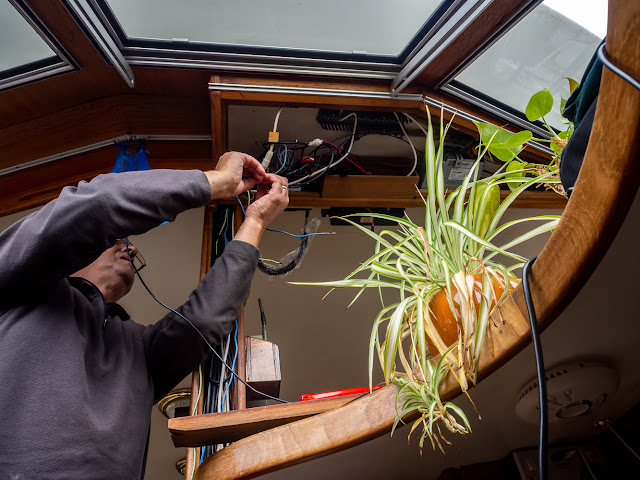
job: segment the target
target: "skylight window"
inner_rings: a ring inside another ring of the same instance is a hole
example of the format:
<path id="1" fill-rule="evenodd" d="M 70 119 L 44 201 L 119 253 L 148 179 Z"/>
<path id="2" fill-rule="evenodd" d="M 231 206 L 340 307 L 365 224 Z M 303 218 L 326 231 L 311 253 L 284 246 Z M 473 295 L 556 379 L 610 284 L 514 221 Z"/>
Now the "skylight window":
<path id="1" fill-rule="evenodd" d="M 83 11 L 87 19 L 80 22 L 93 25 L 98 18 L 129 65 L 188 67 L 243 70 L 249 71 L 311 73 L 390 79 L 420 46 L 421 42 L 436 30 L 440 20 L 453 14 L 460 6 L 460 0 L 401 0 L 391 3 L 384 0 L 359 1 L 327 0 L 320 2 L 308 0 L 276 0 L 266 1 L 244 0 L 186 0 L 179 2 L 172 0 L 91 0 L 87 3 L 76 0 L 66 0 L 76 13 Z"/>
<path id="2" fill-rule="evenodd" d="M 387 0 L 373 0 L 369 2 L 361 2 L 338 0 L 325 0 L 321 2 L 306 0 L 279 0 L 275 1 L 229 0 L 212 2 L 208 0 L 193 0 L 178 2 L 174 0 L 106 0 L 128 38 L 168 41 L 172 40 L 242 46 L 249 47 L 253 46 L 336 52 L 348 54 L 359 53 L 370 55 L 399 56 L 437 7 L 441 0 L 402 0 L 391 5 Z"/>
<path id="3" fill-rule="evenodd" d="M 16 0 L 0 2 L 0 90 L 10 88 L 25 83 L 74 69 L 70 62 L 63 55 L 53 40 L 47 36 L 45 29 L 31 13 L 27 6 Z"/>
<path id="4" fill-rule="evenodd" d="M 607 0 L 547 0 L 532 11 L 515 26 L 458 74 L 443 90 L 466 97 L 469 101 L 484 102 L 523 118 L 526 105 L 532 94 L 547 87 L 554 96 L 554 108 L 547 118 L 552 127 L 562 129 L 559 105 L 561 97 L 569 98 L 569 86 L 565 76 L 580 81 L 585 69 L 606 32 L 607 16 Z"/>

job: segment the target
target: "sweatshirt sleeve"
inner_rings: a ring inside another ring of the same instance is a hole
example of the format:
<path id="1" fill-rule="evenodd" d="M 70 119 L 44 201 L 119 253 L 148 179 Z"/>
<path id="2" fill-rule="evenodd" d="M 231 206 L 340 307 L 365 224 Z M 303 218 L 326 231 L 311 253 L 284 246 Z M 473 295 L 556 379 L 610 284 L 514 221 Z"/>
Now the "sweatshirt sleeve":
<path id="1" fill-rule="evenodd" d="M 191 293 L 187 302 L 176 310 L 185 317 L 199 330 L 211 345 L 219 345 L 232 330 L 234 322 L 247 295 L 258 263 L 259 251 L 255 246 L 238 240 L 229 243 L 196 289 Z M 154 403 L 158 401 L 187 375 L 197 369 L 211 351 L 195 329 L 175 313 L 169 313 L 157 323 L 146 327 L 143 335 L 148 367 L 154 383 Z"/>
<path id="2" fill-rule="evenodd" d="M 54 281 L 68 276 L 94 261 L 103 251 L 113 245 L 118 238 L 144 233 L 165 221 L 172 221 L 182 211 L 204 205 L 210 200 L 211 193 L 209 184 L 204 173 L 198 170 L 189 171 L 171 170 L 152 170 L 148 171 L 99 175 L 90 182 L 82 182 L 76 187 L 65 187 L 58 198 L 0 233 L 0 297 L 6 299 L 18 296 L 28 285 L 30 292 L 35 288 L 45 288 Z"/>

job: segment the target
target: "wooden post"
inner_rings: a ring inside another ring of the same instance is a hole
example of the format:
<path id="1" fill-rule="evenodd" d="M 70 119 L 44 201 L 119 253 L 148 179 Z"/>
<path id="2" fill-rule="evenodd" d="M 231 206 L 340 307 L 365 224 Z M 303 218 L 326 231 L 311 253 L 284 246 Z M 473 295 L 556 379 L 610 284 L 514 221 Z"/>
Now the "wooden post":
<path id="1" fill-rule="evenodd" d="M 220 91 L 210 91 L 211 117 L 212 143 L 212 157 L 214 160 L 214 165 L 216 164 L 219 158 L 227 150 L 227 107 L 222 99 L 222 95 Z M 218 79 L 219 82 L 219 76 L 213 76 L 212 80 Z"/>
<path id="2" fill-rule="evenodd" d="M 201 262 L 201 266 L 199 278 L 202 280 L 210 268 L 211 262 L 211 249 L 212 235 L 213 213 L 215 207 L 205 206 L 204 211 Z M 197 395 L 197 393 L 202 387 L 202 379 L 198 370 L 192 373 L 190 406 L 189 413 L 191 415 L 195 408 L 196 415 L 202 414 L 203 406 L 203 395 Z M 191 471 L 197 467 L 197 460 L 201 453 L 201 449 L 197 448 L 193 449 L 189 448 L 186 455 L 185 480 L 191 479 Z M 196 398 L 200 397 L 197 404 L 194 404 Z"/>
<path id="3" fill-rule="evenodd" d="M 238 352 L 238 369 L 237 373 L 239 378 L 246 381 L 246 347 L 245 340 L 244 317 L 244 303 L 238 315 L 238 328 L 237 332 Z M 238 381 L 236 385 L 236 409 L 241 410 L 246 409 L 246 387 L 242 382 Z M 235 232 L 239 229 L 243 221 L 242 217 L 243 213 L 241 208 L 238 206 L 235 213 Z"/>

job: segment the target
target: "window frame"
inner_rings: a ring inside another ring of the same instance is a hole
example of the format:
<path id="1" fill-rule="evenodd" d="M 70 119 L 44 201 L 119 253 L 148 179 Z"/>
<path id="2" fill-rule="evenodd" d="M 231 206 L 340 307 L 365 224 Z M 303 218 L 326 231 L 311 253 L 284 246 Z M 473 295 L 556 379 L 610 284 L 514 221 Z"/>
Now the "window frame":
<path id="1" fill-rule="evenodd" d="M 107 0 L 64 0 L 65 5 L 80 24 L 95 23 L 85 16 L 88 8 L 99 20 L 101 29 L 106 32 L 122 57 L 128 65 L 137 66 L 192 68 L 269 73 L 290 73 L 387 80 L 394 79 L 397 74 L 435 33 L 445 20 L 454 15 L 460 7 L 469 1 L 476 2 L 481 0 L 443 0 L 398 56 L 365 54 L 279 47 L 234 45 L 209 42 L 182 42 L 167 40 L 129 38 L 108 6 Z M 97 39 L 85 29 L 93 43 L 100 43 L 104 39 Z"/>
<path id="2" fill-rule="evenodd" d="M 532 122 L 527 119 L 525 113 L 454 79 L 476 60 L 530 13 L 544 2 L 544 0 L 532 0 L 530 4 L 519 12 L 511 21 L 500 29 L 490 38 L 471 56 L 448 75 L 436 88 L 443 92 L 489 112 L 494 115 L 510 123 L 531 131 L 534 135 L 541 138 L 550 139 L 551 135 L 540 120 Z M 550 126 L 557 133 L 561 132 L 556 127 Z"/>
<path id="3" fill-rule="evenodd" d="M 0 91 L 7 90 L 19 86 L 73 71 L 79 70 L 79 66 L 55 38 L 49 30 L 24 0 L 9 0 L 9 2 L 52 50 L 54 55 L 5 70 L 0 72 Z"/>

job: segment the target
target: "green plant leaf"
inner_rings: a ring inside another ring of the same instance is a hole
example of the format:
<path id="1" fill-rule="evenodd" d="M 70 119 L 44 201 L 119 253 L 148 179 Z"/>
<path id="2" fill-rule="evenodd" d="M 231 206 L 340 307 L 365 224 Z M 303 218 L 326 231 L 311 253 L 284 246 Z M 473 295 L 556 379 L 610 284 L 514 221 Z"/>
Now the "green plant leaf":
<path id="1" fill-rule="evenodd" d="M 498 126 L 485 122 L 474 122 L 479 131 L 482 145 L 488 146 L 488 150 L 497 158 L 502 161 L 506 162 L 512 159 L 522 151 L 522 144 L 531 139 L 531 137 L 524 140 L 528 135 L 527 131 L 521 132 L 514 134 Z"/>
<path id="2" fill-rule="evenodd" d="M 500 203 L 500 189 L 498 184 L 490 184 L 486 181 L 481 181 L 476 183 L 476 189 L 472 208 L 473 214 L 473 230 L 479 237 L 484 238 L 493 217 Z"/>
<path id="3" fill-rule="evenodd" d="M 562 77 L 564 78 L 568 81 L 569 85 L 570 94 L 573 94 L 574 90 L 579 86 L 579 83 L 575 80 L 569 77 Z"/>
<path id="4" fill-rule="evenodd" d="M 527 130 L 523 130 L 512 135 L 507 141 L 500 143 L 495 142 L 491 144 L 491 149 L 512 149 L 521 146 L 532 139 L 533 135 L 531 131 Z"/>
<path id="5" fill-rule="evenodd" d="M 507 166 L 506 172 L 507 172 L 506 178 L 510 180 L 524 177 L 524 170 L 525 164 L 517 160 L 512 160 Z M 521 183 L 507 183 L 510 190 L 514 191 Z"/>
<path id="6" fill-rule="evenodd" d="M 389 382 L 393 379 L 391 377 L 398 349 L 401 347 L 401 332 L 405 313 L 412 299 L 411 296 L 402 301 L 394 311 L 389 322 L 383 355 L 383 370 L 385 378 L 385 381 Z"/>
<path id="7" fill-rule="evenodd" d="M 474 122 L 480 134 L 481 140 L 483 145 L 488 145 L 492 143 L 502 143 L 507 141 L 512 135 L 511 133 L 504 129 L 493 124 L 485 122 Z"/>
<path id="8" fill-rule="evenodd" d="M 567 99 L 561 96 L 560 103 L 560 114 L 562 115 L 566 105 Z"/>
<path id="9" fill-rule="evenodd" d="M 525 111 L 527 118 L 531 121 L 537 120 L 545 116 L 552 110 L 553 104 L 553 97 L 551 93 L 548 89 L 543 89 L 532 96 L 527 105 Z"/>

